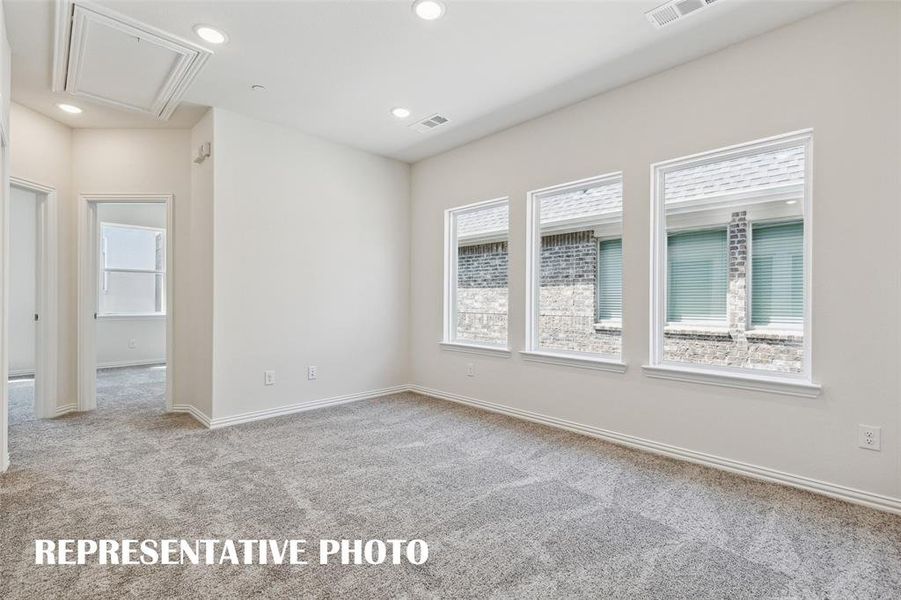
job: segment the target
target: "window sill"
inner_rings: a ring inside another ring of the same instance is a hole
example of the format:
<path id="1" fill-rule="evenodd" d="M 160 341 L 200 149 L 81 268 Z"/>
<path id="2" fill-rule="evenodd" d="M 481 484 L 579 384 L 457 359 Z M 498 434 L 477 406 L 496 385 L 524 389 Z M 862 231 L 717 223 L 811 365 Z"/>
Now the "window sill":
<path id="1" fill-rule="evenodd" d="M 622 326 L 621 322 L 611 321 L 599 321 L 594 323 L 594 330 L 597 332 L 603 332 L 618 333 L 622 331 Z"/>
<path id="2" fill-rule="evenodd" d="M 99 320 L 145 320 L 166 319 L 166 314 L 149 313 L 151 314 L 98 314 L 96 318 Z"/>
<path id="3" fill-rule="evenodd" d="M 707 369 L 697 369 L 671 365 L 645 365 L 641 368 L 648 377 L 692 383 L 699 383 L 735 389 L 753 390 L 806 398 L 816 398 L 821 392 L 821 385 L 803 380 L 783 377 L 752 374 L 745 374 L 715 371 Z"/>
<path id="4" fill-rule="evenodd" d="M 770 339 L 777 340 L 788 339 L 799 340 L 803 340 L 803 330 L 795 329 L 748 329 L 745 334 L 748 339 L 755 339 L 766 340 Z"/>
<path id="5" fill-rule="evenodd" d="M 525 361 L 567 366 L 579 368 L 612 372 L 623 373 L 627 370 L 627 365 L 619 360 L 589 355 L 558 353 L 534 351 L 520 351 L 519 354 Z"/>
<path id="6" fill-rule="evenodd" d="M 667 324 L 664 328 L 664 334 L 679 336 L 681 335 L 688 336 L 692 336 L 696 335 L 705 336 L 731 338 L 729 327 L 725 325 L 685 325 Z"/>
<path id="7" fill-rule="evenodd" d="M 455 342 L 438 342 L 442 349 L 449 351 L 498 357 L 509 358 L 511 355 L 511 350 L 499 347 Z"/>

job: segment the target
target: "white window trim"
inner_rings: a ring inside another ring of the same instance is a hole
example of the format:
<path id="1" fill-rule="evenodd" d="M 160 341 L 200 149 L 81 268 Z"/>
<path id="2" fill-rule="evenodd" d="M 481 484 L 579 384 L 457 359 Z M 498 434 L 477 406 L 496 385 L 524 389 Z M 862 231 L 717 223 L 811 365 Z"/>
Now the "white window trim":
<path id="1" fill-rule="evenodd" d="M 645 374 L 652 377 L 807 397 L 817 397 L 822 387 L 812 381 L 812 300 L 811 295 L 812 251 L 812 191 L 813 129 L 806 129 L 790 133 L 656 163 L 651 166 L 651 280 L 650 351 L 649 364 L 642 367 Z M 666 242 L 667 236 L 664 200 L 664 177 L 666 173 L 681 169 L 688 165 L 695 166 L 800 145 L 805 146 L 805 174 L 803 191 L 804 255 L 804 279 L 803 370 L 798 375 L 682 363 L 663 360 L 664 330 L 666 323 Z"/>
<path id="2" fill-rule="evenodd" d="M 541 231 L 538 203 L 542 198 L 589 186 L 599 186 L 623 181 L 623 175 L 621 171 L 601 175 L 530 191 L 527 196 L 526 291 L 526 304 L 525 308 L 526 322 L 526 349 L 519 352 L 523 359 L 529 361 L 625 373 L 626 364 L 621 361 L 624 354 L 625 337 L 621 335 L 621 351 L 620 356 L 585 352 L 559 352 L 540 348 L 539 339 Z M 621 328 L 626 316 L 626 308 L 624 304 L 623 309 L 623 317 L 619 322 Z M 594 322 L 597 323 L 597 311 L 595 306 Z M 625 263 L 625 246 L 623 250 Z"/>
<path id="3" fill-rule="evenodd" d="M 446 209 L 444 213 L 444 251 L 443 338 L 439 343 L 442 348 L 455 351 L 462 351 L 467 348 L 473 353 L 499 355 L 510 355 L 509 344 L 509 285 L 508 289 L 508 316 L 507 339 L 502 346 L 456 339 L 456 301 L 458 253 L 458 248 L 454 216 L 496 206 L 506 205 L 508 209 L 508 229 L 504 239 L 493 236 L 493 241 L 507 240 L 509 249 L 509 197 L 505 196 L 489 200 Z M 509 260 L 508 262 L 508 282 L 509 280 Z"/>
<path id="4" fill-rule="evenodd" d="M 108 320 L 112 321 L 117 320 L 162 320 L 166 318 L 166 313 L 114 313 L 104 314 L 98 313 L 97 320 Z"/>
<path id="5" fill-rule="evenodd" d="M 129 273 L 145 273 L 163 276 L 163 289 L 165 289 L 167 276 L 166 267 L 167 260 L 163 261 L 162 270 L 148 269 L 106 268 L 106 254 L 104 250 L 101 237 L 101 247 L 99 265 L 100 276 L 98 280 L 99 285 L 98 296 L 104 292 L 104 281 L 106 272 Z M 159 318 L 165 318 L 166 312 L 164 301 L 163 311 L 148 313 L 103 313 L 98 310 L 97 319 L 113 320 Z M 136 229 L 152 231 L 163 235 L 163 247 L 167 248 L 167 233 L 165 228 L 106 221 L 101 221 L 98 233 L 102 236 L 103 227 L 108 227 L 124 229 Z"/>

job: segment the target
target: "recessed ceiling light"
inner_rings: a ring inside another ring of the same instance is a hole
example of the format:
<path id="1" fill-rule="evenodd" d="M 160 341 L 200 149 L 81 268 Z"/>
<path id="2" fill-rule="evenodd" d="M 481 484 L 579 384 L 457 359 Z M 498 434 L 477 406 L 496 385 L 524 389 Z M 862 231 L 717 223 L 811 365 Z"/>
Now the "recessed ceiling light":
<path id="1" fill-rule="evenodd" d="M 412 6 L 414 13 L 419 17 L 425 20 L 435 20 L 443 16 L 446 10 L 444 3 L 438 0 L 416 0 Z"/>
<path id="2" fill-rule="evenodd" d="M 79 114 L 83 112 L 82 108 L 72 105 L 63 103 L 57 105 L 60 109 L 68 113 L 73 114 Z"/>
<path id="3" fill-rule="evenodd" d="M 409 117 L 411 113 L 409 109 L 401 107 L 396 107 L 391 110 L 391 114 L 395 117 L 399 119 L 404 119 Z"/>
<path id="4" fill-rule="evenodd" d="M 228 39 L 225 33 L 206 25 L 195 25 L 194 32 L 203 40 L 213 44 L 220 44 L 225 43 Z"/>

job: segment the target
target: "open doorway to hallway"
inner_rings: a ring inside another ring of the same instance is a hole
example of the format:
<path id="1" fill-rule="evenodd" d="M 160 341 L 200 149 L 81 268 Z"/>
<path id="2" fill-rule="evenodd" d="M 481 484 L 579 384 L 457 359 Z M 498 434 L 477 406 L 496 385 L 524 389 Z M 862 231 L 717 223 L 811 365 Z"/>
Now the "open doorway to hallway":
<path id="1" fill-rule="evenodd" d="M 53 189 L 18 178 L 11 178 L 9 206 L 9 294 L 8 363 L 9 418 L 11 424 L 56 415 L 56 298 L 55 283 L 56 249 L 55 218 L 55 193 Z"/>
<path id="2" fill-rule="evenodd" d="M 169 382 L 168 365 L 171 296 L 170 217 L 168 197 L 150 198 L 136 197 L 125 199 L 110 197 L 89 199 L 86 204 L 85 253 L 82 264 L 80 303 L 90 318 L 80 320 L 79 342 L 81 346 L 79 374 L 81 381 L 80 410 L 135 410 L 161 412 L 167 411 Z"/>
<path id="3" fill-rule="evenodd" d="M 37 316 L 38 196 L 34 191 L 11 185 L 9 208 L 9 251 L 10 255 L 9 327 L 9 350 L 8 363 L 9 385 L 9 417 L 12 424 L 35 418 L 35 376 L 37 336 Z"/>

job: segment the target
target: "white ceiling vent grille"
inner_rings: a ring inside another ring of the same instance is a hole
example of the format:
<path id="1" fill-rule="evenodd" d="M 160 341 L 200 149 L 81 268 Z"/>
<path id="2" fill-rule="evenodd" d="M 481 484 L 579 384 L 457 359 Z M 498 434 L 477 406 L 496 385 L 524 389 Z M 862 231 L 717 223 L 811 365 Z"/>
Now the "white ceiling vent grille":
<path id="1" fill-rule="evenodd" d="M 206 49 L 110 10 L 87 2 L 62 0 L 57 5 L 52 87 L 54 92 L 63 92 L 119 108 L 148 114 L 160 120 L 167 120 L 212 52 Z"/>
<path id="2" fill-rule="evenodd" d="M 421 133 L 427 133 L 445 125 L 449 122 L 448 118 L 439 114 L 435 114 L 414 124 L 410 125 L 411 128 Z"/>
<path id="3" fill-rule="evenodd" d="M 694 13 L 718 1 L 719 0 L 672 0 L 646 13 L 648 20 L 658 29 L 671 24 L 682 18 Z"/>

